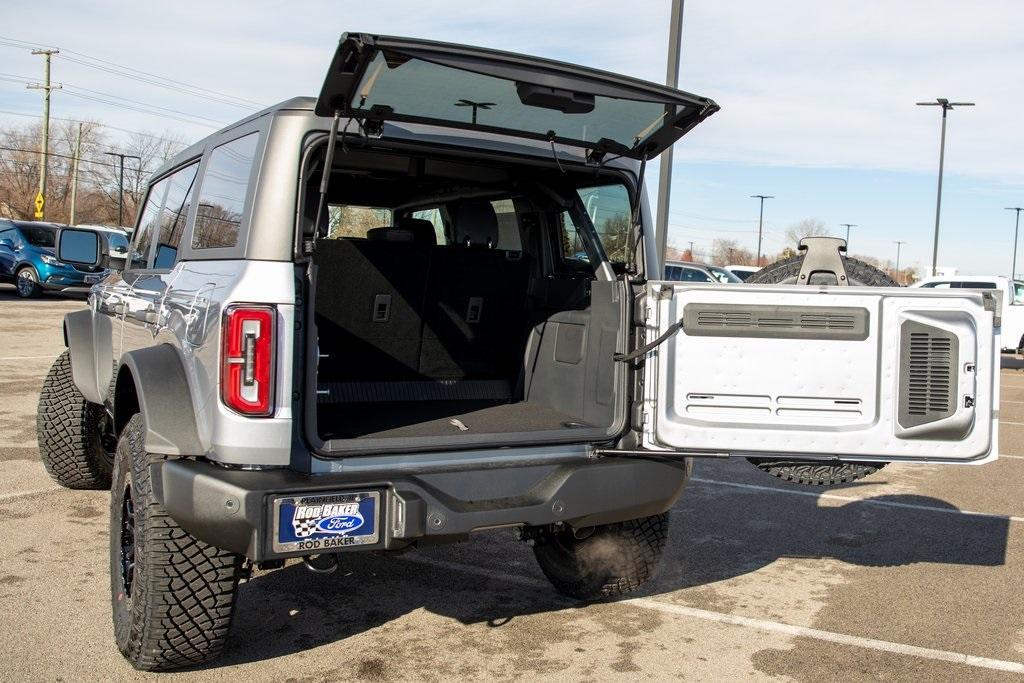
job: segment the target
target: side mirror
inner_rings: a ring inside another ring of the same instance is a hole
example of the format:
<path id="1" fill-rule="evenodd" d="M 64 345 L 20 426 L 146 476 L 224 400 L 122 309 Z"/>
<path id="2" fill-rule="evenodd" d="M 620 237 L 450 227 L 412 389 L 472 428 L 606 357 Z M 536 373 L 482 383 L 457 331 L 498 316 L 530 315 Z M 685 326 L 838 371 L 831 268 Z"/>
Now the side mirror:
<path id="1" fill-rule="evenodd" d="M 59 231 L 57 238 L 56 251 L 57 258 L 61 261 L 75 265 L 94 266 L 99 265 L 102 259 L 101 238 L 95 231 L 73 228 L 64 228 Z"/>

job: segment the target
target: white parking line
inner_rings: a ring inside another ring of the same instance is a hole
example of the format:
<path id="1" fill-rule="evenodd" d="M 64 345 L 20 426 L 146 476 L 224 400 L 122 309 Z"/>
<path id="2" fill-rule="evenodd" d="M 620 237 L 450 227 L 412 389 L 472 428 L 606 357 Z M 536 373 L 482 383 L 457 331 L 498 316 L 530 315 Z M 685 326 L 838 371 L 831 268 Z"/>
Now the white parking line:
<path id="1" fill-rule="evenodd" d="M 1004 515 L 966 510 L 954 509 L 884 500 L 866 499 L 827 493 L 821 493 L 786 489 L 778 487 L 755 485 L 701 478 L 697 477 L 691 477 L 690 481 L 700 483 L 732 487 L 783 494 L 796 495 L 889 507 L 918 510 L 922 511 L 1000 519 L 1004 519 L 1013 522 L 1024 522 L 1024 517 Z"/>
<path id="2" fill-rule="evenodd" d="M 1024 663 L 990 658 L 951 651 L 941 650 L 839 633 L 767 620 L 694 608 L 645 597 L 628 599 L 609 604 L 618 605 L 630 605 L 671 615 L 742 627 L 796 637 L 801 637 L 867 649 L 1006 672 L 1024 673 Z M 407 561 L 480 576 L 502 582 L 518 584 L 531 588 L 551 589 L 544 583 L 527 577 L 512 575 L 505 572 L 415 555 L 404 555 L 399 559 Z M 566 607 L 578 606 L 579 603 L 565 599 Z"/>

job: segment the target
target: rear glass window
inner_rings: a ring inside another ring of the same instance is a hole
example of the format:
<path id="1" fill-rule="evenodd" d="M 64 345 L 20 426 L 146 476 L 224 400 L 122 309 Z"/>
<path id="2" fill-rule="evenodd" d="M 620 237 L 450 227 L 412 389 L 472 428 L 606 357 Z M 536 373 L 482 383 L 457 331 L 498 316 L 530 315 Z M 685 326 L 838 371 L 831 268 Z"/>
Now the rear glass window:
<path id="1" fill-rule="evenodd" d="M 353 97 L 352 107 L 366 111 L 376 106 L 390 107 L 394 115 L 441 122 L 458 122 L 527 133 L 545 138 L 552 132 L 558 137 L 586 143 L 609 139 L 631 149 L 661 126 L 667 112 L 675 111 L 675 106 L 657 102 L 620 99 L 595 95 L 592 102 L 579 102 L 578 112 L 564 113 L 559 110 L 524 104 L 520 96 L 520 88 L 517 82 L 381 51 L 374 57 Z"/>
<path id="2" fill-rule="evenodd" d="M 27 241 L 32 245 L 38 247 L 55 247 L 56 230 L 39 226 L 22 226 L 21 231 Z"/>
<path id="3" fill-rule="evenodd" d="M 327 238 L 332 239 L 357 237 L 358 238 L 365 238 L 368 231 L 374 228 L 392 226 L 392 211 L 386 208 L 346 205 L 329 205 L 328 210 L 329 225 Z"/>
<path id="4" fill-rule="evenodd" d="M 239 228 L 241 224 L 251 171 L 257 148 L 259 133 L 253 133 L 221 145 L 211 152 L 203 177 L 198 202 L 198 210 L 192 240 L 192 248 L 199 249 L 234 247 L 237 243 Z"/>

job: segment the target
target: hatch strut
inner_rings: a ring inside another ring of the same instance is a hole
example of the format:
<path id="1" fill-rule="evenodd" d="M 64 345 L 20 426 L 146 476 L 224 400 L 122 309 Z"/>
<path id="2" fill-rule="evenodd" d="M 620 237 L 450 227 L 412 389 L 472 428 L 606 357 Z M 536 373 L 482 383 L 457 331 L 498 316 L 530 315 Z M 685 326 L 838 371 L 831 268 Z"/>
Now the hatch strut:
<path id="1" fill-rule="evenodd" d="M 327 194 L 335 153 L 336 141 L 341 113 L 341 110 L 335 110 L 332 122 L 319 190 L 319 197 L 314 227 L 314 238 L 327 235 L 327 229 L 320 227 L 327 200 Z"/>

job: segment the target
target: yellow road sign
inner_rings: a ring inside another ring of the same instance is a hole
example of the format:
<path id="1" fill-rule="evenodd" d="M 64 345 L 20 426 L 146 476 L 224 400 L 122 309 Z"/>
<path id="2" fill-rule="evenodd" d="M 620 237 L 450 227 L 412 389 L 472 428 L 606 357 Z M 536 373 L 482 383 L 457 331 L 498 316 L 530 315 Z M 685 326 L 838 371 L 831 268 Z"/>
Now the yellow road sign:
<path id="1" fill-rule="evenodd" d="M 45 200 L 41 192 L 38 192 L 35 198 L 34 203 L 36 209 L 35 214 L 35 218 L 43 218 L 43 209 L 45 204 Z"/>

